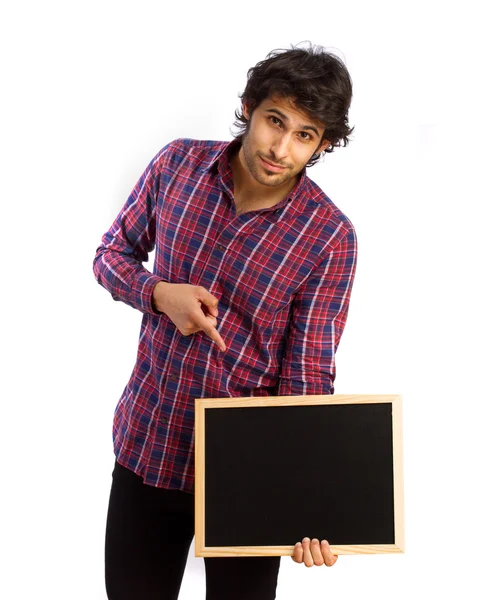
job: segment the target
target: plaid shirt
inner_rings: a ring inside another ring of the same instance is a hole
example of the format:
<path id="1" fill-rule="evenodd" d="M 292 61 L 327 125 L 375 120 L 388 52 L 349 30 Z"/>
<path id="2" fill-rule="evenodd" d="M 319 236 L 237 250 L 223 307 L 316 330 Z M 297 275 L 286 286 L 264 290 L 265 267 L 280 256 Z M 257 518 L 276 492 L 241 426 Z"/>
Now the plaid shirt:
<path id="1" fill-rule="evenodd" d="M 290 195 L 273 207 L 236 215 L 232 174 L 229 160 L 238 143 L 179 139 L 165 146 L 149 164 L 97 250 L 93 268 L 97 281 L 117 299 L 143 312 L 136 364 L 115 410 L 113 430 L 114 448 L 118 462 L 143 477 L 147 485 L 194 492 L 194 398 L 324 394 L 333 393 L 336 351 L 346 320 L 356 261 L 356 236 L 351 222 L 303 171 Z M 166 315 L 158 313 L 152 305 L 152 290 L 159 281 L 205 286 L 219 301 L 218 329 L 228 348 L 224 354 L 204 332 L 184 337 Z M 153 273 L 142 267 L 154 245 L 156 249 Z"/>

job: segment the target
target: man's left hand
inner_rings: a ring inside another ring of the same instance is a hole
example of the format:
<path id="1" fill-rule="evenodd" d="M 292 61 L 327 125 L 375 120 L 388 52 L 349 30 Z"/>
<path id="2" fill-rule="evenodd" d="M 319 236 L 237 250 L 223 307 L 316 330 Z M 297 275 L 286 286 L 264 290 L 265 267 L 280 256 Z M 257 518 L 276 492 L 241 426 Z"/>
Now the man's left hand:
<path id="1" fill-rule="evenodd" d="M 328 566 L 333 566 L 336 562 L 339 556 L 332 554 L 329 543 L 325 540 L 320 543 L 318 539 L 311 540 L 308 538 L 304 538 L 303 540 L 295 545 L 294 552 L 292 556 L 292 560 L 297 563 L 304 563 L 307 567 L 327 565 Z"/>

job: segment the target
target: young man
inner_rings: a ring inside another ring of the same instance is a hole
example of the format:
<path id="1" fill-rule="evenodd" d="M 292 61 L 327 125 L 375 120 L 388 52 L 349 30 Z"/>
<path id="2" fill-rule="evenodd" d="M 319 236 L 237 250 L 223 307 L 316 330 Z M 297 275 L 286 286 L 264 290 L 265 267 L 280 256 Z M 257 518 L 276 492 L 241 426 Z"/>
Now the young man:
<path id="1" fill-rule="evenodd" d="M 193 533 L 194 440 L 194 398 L 321 394 L 333 393 L 336 351 L 345 324 L 356 263 L 356 238 L 351 222 L 306 174 L 305 167 L 313 165 L 325 153 L 349 141 L 348 112 L 353 92 L 348 70 L 338 58 L 318 47 L 274 52 L 248 72 L 248 81 L 236 119 L 241 134 L 230 142 L 177 139 L 163 148 L 151 161 L 99 247 L 94 262 L 95 277 L 117 299 L 143 312 L 136 364 L 116 408 L 113 433 L 116 458 L 106 530 L 106 584 L 109 600 L 177 598 Z M 205 558 L 207 599 L 274 599 L 280 558 Z M 326 541 L 304 539 L 295 546 L 293 560 L 308 565 L 333 565 L 336 559 Z M 155 245 L 156 251 L 153 274 L 141 266 Z"/>

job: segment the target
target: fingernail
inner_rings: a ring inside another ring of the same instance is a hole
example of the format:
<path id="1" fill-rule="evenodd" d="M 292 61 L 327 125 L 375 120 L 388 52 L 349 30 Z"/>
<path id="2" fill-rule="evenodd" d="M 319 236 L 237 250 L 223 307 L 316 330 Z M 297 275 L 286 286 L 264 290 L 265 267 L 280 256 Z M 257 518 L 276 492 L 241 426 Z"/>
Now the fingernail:
<path id="1" fill-rule="evenodd" d="M 328 541 L 324 539 L 321 543 L 324 544 L 328 544 Z"/>
<path id="2" fill-rule="evenodd" d="M 312 541 L 312 543 L 318 542 L 318 539 L 316 538 L 315 537 Z"/>
<path id="3" fill-rule="evenodd" d="M 297 542 L 296 545 L 297 546 L 301 546 L 301 542 Z"/>
<path id="4" fill-rule="evenodd" d="M 305 543 L 310 542 L 310 538 L 307 537 L 303 539 L 303 543 Z"/>

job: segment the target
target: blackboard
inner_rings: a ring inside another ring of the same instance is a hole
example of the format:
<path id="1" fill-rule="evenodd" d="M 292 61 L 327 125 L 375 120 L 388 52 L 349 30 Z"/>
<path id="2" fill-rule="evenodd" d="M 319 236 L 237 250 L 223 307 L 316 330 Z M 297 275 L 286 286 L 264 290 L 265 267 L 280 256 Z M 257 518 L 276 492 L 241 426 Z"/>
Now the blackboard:
<path id="1" fill-rule="evenodd" d="M 305 537 L 327 539 L 335 554 L 403 552 L 402 460 L 401 455 L 401 400 L 400 396 L 354 395 L 205 399 L 196 401 L 196 556 L 263 556 L 292 554 L 295 543 Z"/>

